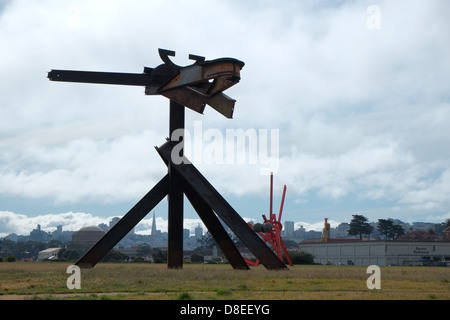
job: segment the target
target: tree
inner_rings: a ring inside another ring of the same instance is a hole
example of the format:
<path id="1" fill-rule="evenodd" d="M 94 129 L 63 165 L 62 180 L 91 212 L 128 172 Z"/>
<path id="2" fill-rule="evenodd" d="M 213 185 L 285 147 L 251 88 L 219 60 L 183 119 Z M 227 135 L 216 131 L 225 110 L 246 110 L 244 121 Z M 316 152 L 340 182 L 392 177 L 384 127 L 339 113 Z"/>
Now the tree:
<path id="1" fill-rule="evenodd" d="M 289 255 L 293 264 L 314 264 L 314 257 L 312 254 L 301 251 L 302 252 L 293 251 L 289 251 Z M 283 254 L 283 261 L 284 263 L 288 263 L 288 262 L 285 256 Z"/>
<path id="2" fill-rule="evenodd" d="M 287 239 L 285 240 L 283 240 L 283 242 L 286 248 L 296 248 L 298 245 L 298 243 L 293 240 Z"/>
<path id="3" fill-rule="evenodd" d="M 362 240 L 362 235 L 369 235 L 373 231 L 373 227 L 368 223 L 368 219 L 364 216 L 355 214 L 356 215 L 352 215 L 353 219 L 350 222 L 350 227 L 348 231 L 349 236 L 350 235 L 359 235 L 360 240 Z"/>
<path id="4" fill-rule="evenodd" d="M 380 234 L 385 236 L 385 239 L 390 239 L 395 240 L 399 237 L 405 233 L 403 228 L 399 225 L 394 225 L 392 220 L 387 219 L 378 219 L 378 223 L 377 228 Z"/>
<path id="5" fill-rule="evenodd" d="M 58 253 L 57 255 L 58 259 L 65 261 L 74 261 L 79 259 L 80 255 L 78 251 L 73 249 L 70 249 L 62 248 Z"/>
<path id="6" fill-rule="evenodd" d="M 167 262 L 167 251 L 163 251 L 159 249 L 155 249 L 152 251 L 152 255 L 153 257 L 154 263 L 163 263 Z"/>
<path id="7" fill-rule="evenodd" d="M 378 219 L 377 229 L 380 234 L 385 236 L 385 239 L 387 239 L 391 231 L 390 230 L 392 227 L 393 223 L 391 220 L 383 219 Z"/>
<path id="8" fill-rule="evenodd" d="M 63 245 L 64 244 L 60 241 L 55 239 L 51 239 L 53 240 L 48 241 L 47 246 L 49 248 L 61 248 Z"/>
<path id="9" fill-rule="evenodd" d="M 197 239 L 197 243 L 198 245 L 197 250 L 204 250 L 210 248 L 214 247 L 212 246 L 217 246 L 216 242 L 215 241 L 212 237 L 210 233 L 209 232 L 204 235 L 201 238 Z"/>
<path id="10" fill-rule="evenodd" d="M 4 261 L 9 262 L 14 262 L 16 261 L 16 257 L 13 255 L 9 255 L 11 256 L 8 256 L 4 258 L 3 257 Z"/>
<path id="11" fill-rule="evenodd" d="M 38 258 L 39 251 L 43 250 L 47 248 L 47 244 L 45 243 L 34 241 L 28 241 L 24 242 L 20 241 L 12 245 L 13 253 L 16 257 L 17 260 L 32 258 L 35 260 Z"/>
<path id="12" fill-rule="evenodd" d="M 405 231 L 401 225 L 393 225 L 392 230 L 393 238 L 394 240 L 398 239 L 401 235 L 405 234 Z"/>
<path id="13" fill-rule="evenodd" d="M 129 258 L 130 257 L 118 250 L 113 249 L 107 253 L 102 259 L 102 262 L 120 262 L 127 261 Z"/>
<path id="14" fill-rule="evenodd" d="M 145 243 L 140 243 L 142 244 L 139 244 L 136 250 L 138 255 L 141 256 L 145 256 L 151 253 L 152 252 L 152 248 L 149 244 Z"/>
<path id="15" fill-rule="evenodd" d="M 203 263 L 204 261 L 204 256 L 197 253 L 193 253 L 191 256 L 191 262 L 196 263 Z"/>
<path id="16" fill-rule="evenodd" d="M 446 219 L 445 223 L 444 221 L 444 225 L 443 230 L 444 230 L 449 227 L 450 227 L 450 217 L 449 219 Z"/>

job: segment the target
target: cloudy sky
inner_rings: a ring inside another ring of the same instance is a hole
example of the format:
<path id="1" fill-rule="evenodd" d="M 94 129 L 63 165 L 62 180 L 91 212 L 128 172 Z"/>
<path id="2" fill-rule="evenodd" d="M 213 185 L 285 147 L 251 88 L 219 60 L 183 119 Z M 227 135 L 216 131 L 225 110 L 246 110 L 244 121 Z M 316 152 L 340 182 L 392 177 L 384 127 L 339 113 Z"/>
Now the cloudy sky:
<path id="1" fill-rule="evenodd" d="M 192 64 L 188 54 L 204 56 L 208 60 L 230 56 L 245 62 L 239 83 L 225 92 L 237 101 L 233 119 L 227 119 L 207 106 L 203 115 L 186 110 L 186 127 L 194 142 L 185 148 L 195 165 L 243 217 L 258 220 L 269 211 L 269 171 L 274 171 L 274 210 L 278 212 L 283 185 L 288 186 L 282 219 L 320 230 L 326 216 L 333 224 L 350 221 L 353 214 L 362 214 L 375 223 L 380 218 L 439 223 L 450 218 L 450 30 L 449 0 L 271 1 L 198 1 L 74 1 L 46 0 L 38 1 L 0 0 L 0 236 L 13 232 L 26 235 L 39 223 L 44 230 L 53 231 L 59 223 L 66 230 L 74 230 L 86 224 L 107 223 L 111 217 L 124 215 L 168 171 L 153 147 L 163 144 L 168 134 L 168 100 L 161 96 L 145 96 L 144 88 L 119 86 L 51 82 L 46 77 L 50 69 L 68 69 L 141 73 L 144 66 L 155 67 L 162 63 L 157 48 L 177 51 L 173 61 L 182 66 Z M 250 146 L 237 147 L 235 156 L 244 155 L 245 161 L 226 161 L 226 132 L 256 133 L 259 149 L 255 156 Z M 163 200 L 154 210 L 161 230 L 167 225 L 167 201 Z M 198 217 L 186 199 L 185 227 L 194 228 L 198 223 Z M 151 223 L 151 213 L 136 228 L 137 232 L 148 233 Z M 260 146 L 268 140 L 267 152 Z"/>

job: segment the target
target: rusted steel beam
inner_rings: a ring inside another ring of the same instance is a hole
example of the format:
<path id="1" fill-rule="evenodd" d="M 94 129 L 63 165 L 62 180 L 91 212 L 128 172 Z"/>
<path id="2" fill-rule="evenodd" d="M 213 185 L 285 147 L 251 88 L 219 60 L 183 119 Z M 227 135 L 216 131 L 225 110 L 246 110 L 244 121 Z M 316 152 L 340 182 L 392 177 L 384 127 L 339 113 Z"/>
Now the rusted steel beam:
<path id="1" fill-rule="evenodd" d="M 183 191 L 183 182 L 181 177 L 178 172 L 174 169 L 174 164 L 169 164 L 168 169 L 169 181 L 168 204 L 168 267 L 173 269 L 182 268 L 183 264 L 183 200 L 184 196 Z M 185 107 L 171 100 L 170 102 L 169 133 L 171 137 L 174 131 L 180 129 L 184 129 L 185 121 Z M 179 156 L 183 156 L 182 149 Z"/>
<path id="2" fill-rule="evenodd" d="M 174 101 L 187 107 L 199 113 L 203 114 L 205 107 L 209 97 L 200 91 L 192 87 L 187 86 L 163 92 L 160 94 L 173 101 Z"/>
<path id="3" fill-rule="evenodd" d="M 150 76 L 145 73 L 127 73 L 107 72 L 87 71 L 65 70 L 51 70 L 48 74 L 48 78 L 52 81 L 67 82 L 90 83 L 103 84 L 120 85 L 141 86 L 145 86 L 150 84 Z"/>
<path id="4" fill-rule="evenodd" d="M 212 94 L 216 93 L 219 91 L 223 91 L 240 81 L 240 71 L 244 64 L 243 62 L 232 58 L 222 58 L 180 68 L 179 73 L 159 90 L 160 92 L 188 85 L 191 86 L 200 83 L 209 82 L 210 79 L 222 78 L 229 81 L 220 81 L 221 85 L 216 88 Z"/>

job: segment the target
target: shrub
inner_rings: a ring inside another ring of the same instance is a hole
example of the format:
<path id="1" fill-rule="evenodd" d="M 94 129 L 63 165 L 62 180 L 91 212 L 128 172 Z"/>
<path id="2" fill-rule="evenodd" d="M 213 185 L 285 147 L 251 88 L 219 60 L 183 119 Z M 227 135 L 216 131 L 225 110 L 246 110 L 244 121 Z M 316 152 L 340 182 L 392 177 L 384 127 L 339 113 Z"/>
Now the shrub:
<path id="1" fill-rule="evenodd" d="M 303 251 L 299 252 L 293 251 L 294 252 L 289 252 L 289 255 L 291 259 L 293 264 L 314 264 L 314 258 L 312 254 L 304 252 Z M 287 260 L 284 262 L 287 263 Z M 282 260 L 285 260 L 285 256 L 284 259 Z"/>
<path id="2" fill-rule="evenodd" d="M 203 263 L 204 261 L 204 257 L 202 255 L 195 253 L 191 255 L 191 262 L 196 263 Z"/>
<path id="3" fill-rule="evenodd" d="M 12 255 L 8 256 L 4 258 L 3 257 L 4 261 L 9 262 L 14 262 L 16 261 L 16 257 Z"/>

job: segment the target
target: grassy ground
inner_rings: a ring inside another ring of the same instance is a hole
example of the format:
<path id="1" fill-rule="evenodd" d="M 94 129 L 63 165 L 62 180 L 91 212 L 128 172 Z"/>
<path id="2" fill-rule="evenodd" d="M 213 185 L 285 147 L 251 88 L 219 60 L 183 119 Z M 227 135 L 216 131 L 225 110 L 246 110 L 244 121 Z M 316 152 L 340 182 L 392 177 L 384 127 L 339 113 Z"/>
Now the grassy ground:
<path id="1" fill-rule="evenodd" d="M 204 265 L 186 264 L 179 270 L 168 269 L 166 264 L 128 263 L 101 263 L 90 269 L 81 269 L 81 289 L 67 289 L 66 281 L 71 274 L 65 272 L 70 263 L 52 262 L 54 263 L 6 262 L 0 264 L 0 300 L 36 299 L 87 300 L 177 300 L 181 299 L 196 300 L 420 300 L 450 300 L 450 269 L 443 267 L 381 267 L 381 289 L 368 290 L 366 282 L 370 274 L 366 273 L 368 267 L 354 266 L 295 266 L 283 271 L 266 270 L 262 265 L 249 270 L 235 270 L 229 265 Z"/>

